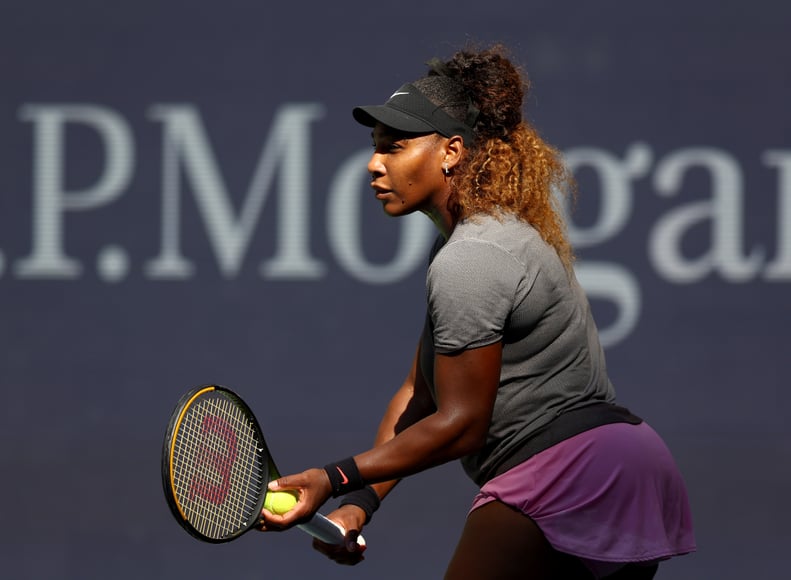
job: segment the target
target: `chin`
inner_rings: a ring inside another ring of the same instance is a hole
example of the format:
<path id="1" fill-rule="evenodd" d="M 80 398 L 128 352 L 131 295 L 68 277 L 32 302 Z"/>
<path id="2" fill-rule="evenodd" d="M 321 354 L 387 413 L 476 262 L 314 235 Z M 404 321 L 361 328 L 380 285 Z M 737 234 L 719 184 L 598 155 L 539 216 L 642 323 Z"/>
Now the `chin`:
<path id="1" fill-rule="evenodd" d="M 382 207 L 385 214 L 392 217 L 398 217 L 410 214 L 415 210 L 408 206 L 403 204 L 399 201 L 392 201 L 394 202 L 383 203 Z"/>

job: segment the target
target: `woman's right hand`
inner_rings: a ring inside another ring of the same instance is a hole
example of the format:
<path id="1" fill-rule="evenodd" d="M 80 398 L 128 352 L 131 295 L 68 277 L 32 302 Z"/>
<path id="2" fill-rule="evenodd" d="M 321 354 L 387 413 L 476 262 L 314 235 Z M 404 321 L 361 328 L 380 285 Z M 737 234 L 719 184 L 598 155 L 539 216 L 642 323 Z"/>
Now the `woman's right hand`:
<path id="1" fill-rule="evenodd" d="M 344 505 L 330 513 L 327 517 L 347 531 L 344 545 L 327 544 L 317 539 L 313 539 L 313 548 L 337 563 L 345 565 L 355 565 L 364 560 L 363 552 L 367 549 L 365 544 L 360 545 L 357 540 L 365 523 L 366 515 L 364 511 L 355 505 Z"/>

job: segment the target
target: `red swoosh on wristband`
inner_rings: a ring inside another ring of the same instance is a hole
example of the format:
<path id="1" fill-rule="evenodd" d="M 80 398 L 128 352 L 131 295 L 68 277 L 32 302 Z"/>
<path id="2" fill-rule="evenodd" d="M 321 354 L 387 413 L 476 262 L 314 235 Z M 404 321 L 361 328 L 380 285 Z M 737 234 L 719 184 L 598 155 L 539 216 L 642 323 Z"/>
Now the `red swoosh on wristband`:
<path id="1" fill-rule="evenodd" d="M 345 485 L 349 483 L 349 479 L 343 471 L 339 466 L 336 466 L 336 468 L 342 477 L 341 485 Z"/>

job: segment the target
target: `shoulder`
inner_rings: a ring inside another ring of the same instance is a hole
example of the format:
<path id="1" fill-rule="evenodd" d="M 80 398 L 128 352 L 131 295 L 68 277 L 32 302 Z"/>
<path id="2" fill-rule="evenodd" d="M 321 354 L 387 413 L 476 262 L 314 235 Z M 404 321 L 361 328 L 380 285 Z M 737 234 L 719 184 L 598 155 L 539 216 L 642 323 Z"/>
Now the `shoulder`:
<path id="1" fill-rule="evenodd" d="M 458 225 L 449 239 L 435 254 L 428 268 L 427 284 L 430 294 L 450 292 L 472 298 L 494 293 L 506 296 L 513 296 L 517 287 L 521 284 L 528 270 L 522 257 L 513 240 L 522 236 L 507 233 L 503 223 L 498 222 L 495 218 L 484 218 L 479 220 L 462 222 Z"/>
<path id="2" fill-rule="evenodd" d="M 497 217 L 481 215 L 470 218 L 459 223 L 446 243 L 433 253 L 439 267 L 462 263 L 467 264 L 481 262 L 483 266 L 493 266 L 492 261 L 503 266 L 514 266 L 524 270 L 529 262 L 533 261 L 549 248 L 535 229 L 528 223 L 511 216 Z"/>

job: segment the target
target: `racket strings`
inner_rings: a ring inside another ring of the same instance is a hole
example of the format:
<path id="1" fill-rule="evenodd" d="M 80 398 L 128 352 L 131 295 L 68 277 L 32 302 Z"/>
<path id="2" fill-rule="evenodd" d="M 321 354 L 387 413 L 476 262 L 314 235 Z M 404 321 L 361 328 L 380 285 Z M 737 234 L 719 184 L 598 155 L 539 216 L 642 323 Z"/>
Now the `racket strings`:
<path id="1" fill-rule="evenodd" d="M 255 462 L 251 460 L 251 451 L 256 444 L 244 417 L 228 400 L 206 400 L 195 417 L 200 418 L 202 430 L 198 432 L 196 448 L 199 452 L 193 456 L 192 466 L 200 468 L 200 473 L 192 475 L 189 493 L 193 504 L 193 515 L 201 532 L 211 536 L 222 536 L 237 530 L 244 526 L 250 517 L 256 496 L 248 497 L 251 484 L 255 486 L 257 480 L 261 481 L 261 476 L 255 474 Z M 220 425 L 233 425 L 233 430 L 223 435 L 233 437 L 230 441 L 226 439 L 207 437 L 204 427 L 208 418 L 214 424 L 218 416 L 224 420 Z M 215 456 L 211 443 L 207 444 L 207 440 L 222 447 Z M 197 490 L 193 487 L 196 481 L 205 483 L 203 488 Z M 235 438 L 236 434 L 243 436 L 240 443 Z M 212 461 L 206 461 L 207 451 Z M 228 457 L 232 461 L 223 463 Z"/>
<path id="2" fill-rule="evenodd" d="M 185 414 L 175 438 L 173 457 L 173 478 L 176 497 L 188 521 L 204 536 L 220 539 L 228 537 L 245 528 L 258 518 L 257 506 L 266 484 L 266 466 L 263 460 L 263 441 L 259 440 L 257 430 L 241 409 L 225 395 L 215 393 L 201 397 L 192 404 Z"/>

